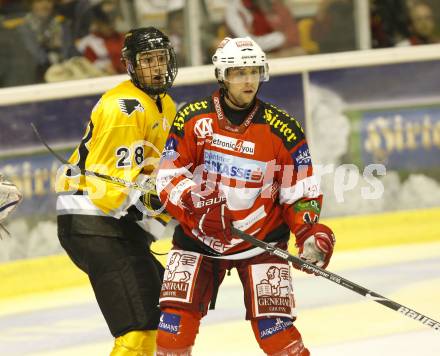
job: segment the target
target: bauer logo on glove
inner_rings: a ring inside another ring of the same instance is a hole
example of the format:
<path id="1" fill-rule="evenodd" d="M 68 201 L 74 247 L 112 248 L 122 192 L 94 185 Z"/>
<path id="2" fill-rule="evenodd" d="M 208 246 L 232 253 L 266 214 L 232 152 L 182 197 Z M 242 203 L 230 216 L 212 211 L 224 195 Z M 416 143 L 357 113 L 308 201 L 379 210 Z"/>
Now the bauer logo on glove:
<path id="1" fill-rule="evenodd" d="M 230 226 L 232 222 L 232 216 L 226 204 L 226 198 L 223 193 L 216 189 L 202 189 L 198 186 L 196 186 L 186 192 L 182 195 L 182 202 L 188 211 L 191 218 L 192 216 L 192 227 L 198 229 L 203 235 L 213 237 L 217 239 L 224 244 L 228 244 L 233 237 L 231 231 Z"/>

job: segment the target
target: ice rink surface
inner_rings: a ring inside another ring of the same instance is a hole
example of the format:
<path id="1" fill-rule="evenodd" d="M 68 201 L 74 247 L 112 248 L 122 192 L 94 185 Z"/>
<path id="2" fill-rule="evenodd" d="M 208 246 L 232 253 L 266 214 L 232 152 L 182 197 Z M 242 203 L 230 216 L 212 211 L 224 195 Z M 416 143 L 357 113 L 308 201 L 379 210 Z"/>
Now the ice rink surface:
<path id="1" fill-rule="evenodd" d="M 298 314 L 297 326 L 313 356 L 355 355 L 360 356 L 440 356 L 440 333 L 381 305 L 326 280 L 294 270 L 294 284 Z M 0 301 L 0 355 L 67 356 L 93 356 L 108 355 L 112 346 L 112 340 L 96 303 L 90 287 L 86 286 Z M 439 321 L 440 317 L 440 242 L 378 248 L 336 253 L 329 267 L 331 271 L 367 288 Z M 193 352 L 194 356 L 210 355 L 214 356 L 227 355 L 254 356 L 263 355 L 256 344 L 249 323 L 243 320 L 244 316 L 243 294 L 237 275 L 233 273 L 225 279 L 219 293 L 216 309 L 204 319 Z"/>

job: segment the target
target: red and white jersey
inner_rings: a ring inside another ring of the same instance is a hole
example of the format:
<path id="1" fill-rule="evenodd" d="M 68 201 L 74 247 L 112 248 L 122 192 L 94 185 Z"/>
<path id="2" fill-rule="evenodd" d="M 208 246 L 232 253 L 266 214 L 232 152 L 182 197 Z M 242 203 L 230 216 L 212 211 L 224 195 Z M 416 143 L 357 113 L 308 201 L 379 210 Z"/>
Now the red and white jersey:
<path id="1" fill-rule="evenodd" d="M 285 210 L 304 198 L 312 199 L 320 197 L 317 181 L 314 175 L 308 146 L 301 126 L 298 121 L 273 105 L 257 100 L 253 108 L 240 126 L 232 125 L 225 115 L 221 105 L 220 93 L 216 92 L 210 97 L 187 104 L 176 115 L 162 155 L 157 176 L 157 190 L 169 213 L 181 223 L 174 235 L 175 244 L 179 235 L 198 241 L 198 245 L 203 243 L 207 250 L 219 255 L 232 255 L 250 248 L 249 244 L 237 238 L 226 245 L 211 237 L 205 236 L 198 230 L 191 227 L 188 213 L 179 202 L 183 192 L 202 181 L 214 181 L 226 197 L 226 203 L 233 216 L 233 226 L 259 239 L 269 241 L 278 241 L 273 232 L 281 231 L 284 238 L 288 235 L 290 222 L 285 221 Z"/>

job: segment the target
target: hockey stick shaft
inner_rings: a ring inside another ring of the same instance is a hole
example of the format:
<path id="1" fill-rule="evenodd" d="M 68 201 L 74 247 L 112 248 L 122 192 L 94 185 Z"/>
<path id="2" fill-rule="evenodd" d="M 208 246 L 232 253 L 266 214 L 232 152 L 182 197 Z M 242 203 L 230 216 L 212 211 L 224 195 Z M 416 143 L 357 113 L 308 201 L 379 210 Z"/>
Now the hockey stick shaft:
<path id="1" fill-rule="evenodd" d="M 155 192 L 154 187 L 154 183 L 149 180 L 144 184 L 148 187 L 139 185 L 135 182 L 131 182 L 120 178 L 111 176 L 88 170 L 82 168 L 76 165 L 70 163 L 65 159 L 55 152 L 47 143 L 42 137 L 37 129 L 33 123 L 30 123 L 31 126 L 35 134 L 39 140 L 54 157 L 63 164 L 67 165 L 78 171 L 79 170 L 82 175 L 87 176 L 92 176 L 111 183 L 128 188 L 138 190 L 144 193 L 150 193 Z"/>
<path id="2" fill-rule="evenodd" d="M 277 256 L 292 263 L 298 268 L 305 271 L 311 272 L 328 280 L 346 288 L 365 297 L 385 306 L 404 315 L 438 331 L 440 331 L 440 323 L 437 321 L 400 304 L 372 291 L 346 279 L 336 274 L 323 269 L 313 264 L 307 262 L 298 257 L 295 256 L 282 249 L 278 248 L 245 233 L 233 227 L 231 227 L 233 233 L 243 240 L 244 240 L 254 246 L 262 249 L 269 253 Z"/>

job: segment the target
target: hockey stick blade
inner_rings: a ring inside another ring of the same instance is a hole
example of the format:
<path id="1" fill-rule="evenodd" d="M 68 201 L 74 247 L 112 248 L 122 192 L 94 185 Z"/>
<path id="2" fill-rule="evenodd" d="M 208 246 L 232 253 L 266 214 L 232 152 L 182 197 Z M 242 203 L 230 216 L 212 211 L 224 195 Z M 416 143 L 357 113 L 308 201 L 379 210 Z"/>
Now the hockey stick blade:
<path id="1" fill-rule="evenodd" d="M 430 327 L 437 331 L 440 331 L 440 323 L 437 321 L 400 304 L 359 285 L 344 278 L 336 274 L 323 269 L 305 261 L 300 258 L 293 255 L 284 250 L 280 249 L 243 232 L 231 226 L 232 233 L 254 246 L 262 249 L 269 253 L 277 256 L 292 263 L 299 269 L 313 273 L 328 280 L 346 288 L 367 298 L 385 306 L 410 318 L 420 322 L 426 326 Z"/>
<path id="2" fill-rule="evenodd" d="M 138 190 L 144 193 L 150 193 L 155 192 L 154 187 L 154 183 L 147 179 L 146 187 L 142 186 L 135 182 L 131 182 L 120 178 L 111 176 L 88 170 L 79 167 L 75 165 L 70 163 L 65 159 L 56 153 L 47 143 L 42 137 L 33 122 L 31 126 L 35 134 L 39 140 L 54 157 L 63 164 L 70 166 L 75 171 L 79 171 L 82 175 L 87 176 L 92 176 L 111 183 L 128 188 Z"/>
<path id="3" fill-rule="evenodd" d="M 0 239 L 2 239 L 2 235 L 1 230 L 3 230 L 9 238 L 11 236 L 10 232 L 8 230 L 4 225 L 0 223 Z"/>

